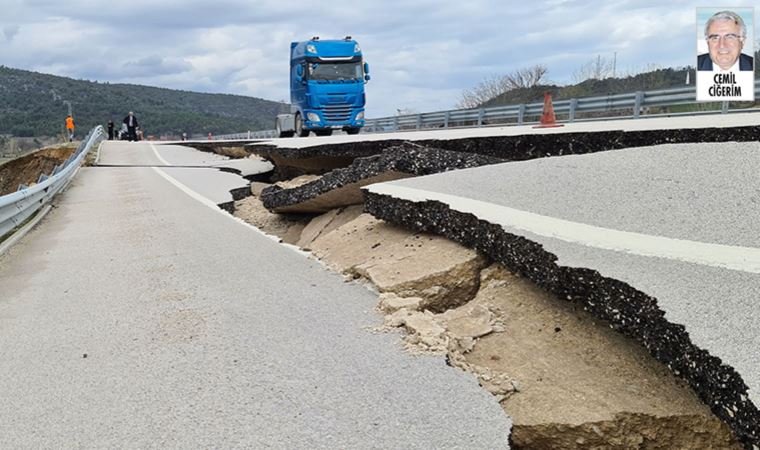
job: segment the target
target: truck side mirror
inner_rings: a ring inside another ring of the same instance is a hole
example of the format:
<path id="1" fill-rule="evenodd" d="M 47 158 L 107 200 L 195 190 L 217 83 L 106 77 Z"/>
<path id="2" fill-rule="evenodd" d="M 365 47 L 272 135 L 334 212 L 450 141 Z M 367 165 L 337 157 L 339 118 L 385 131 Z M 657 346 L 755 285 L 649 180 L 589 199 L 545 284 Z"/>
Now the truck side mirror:
<path id="1" fill-rule="evenodd" d="M 365 74 L 369 74 L 369 72 L 370 72 L 368 63 L 365 62 L 363 68 L 364 66 L 364 70 Z"/>
<path id="2" fill-rule="evenodd" d="M 369 74 L 366 74 L 364 78 L 366 83 L 367 82 L 371 79 L 371 78 Z"/>

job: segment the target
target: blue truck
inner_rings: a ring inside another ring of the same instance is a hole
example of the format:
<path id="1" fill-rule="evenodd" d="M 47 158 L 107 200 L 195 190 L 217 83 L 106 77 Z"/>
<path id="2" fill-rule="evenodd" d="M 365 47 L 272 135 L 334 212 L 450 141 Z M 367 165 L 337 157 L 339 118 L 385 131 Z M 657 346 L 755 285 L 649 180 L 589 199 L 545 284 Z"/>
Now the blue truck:
<path id="1" fill-rule="evenodd" d="M 279 137 L 306 136 L 313 130 L 317 136 L 328 136 L 336 129 L 345 131 L 349 134 L 357 134 L 365 122 L 364 115 L 365 97 L 364 84 L 369 81 L 369 66 L 363 59 L 359 44 L 349 36 L 341 40 L 320 40 L 318 36 L 307 41 L 291 43 L 290 68 L 290 81 L 291 109 L 290 114 L 277 115 L 275 128 Z"/>

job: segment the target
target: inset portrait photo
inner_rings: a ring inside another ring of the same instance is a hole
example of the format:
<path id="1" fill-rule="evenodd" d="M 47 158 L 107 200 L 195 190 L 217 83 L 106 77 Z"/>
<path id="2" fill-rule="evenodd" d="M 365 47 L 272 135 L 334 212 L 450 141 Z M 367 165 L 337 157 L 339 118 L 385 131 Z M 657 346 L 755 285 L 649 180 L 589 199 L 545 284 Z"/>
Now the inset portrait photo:
<path id="1" fill-rule="evenodd" d="M 728 8 L 723 7 L 697 8 L 697 101 L 754 101 L 754 47 L 754 9 L 746 7 Z"/>

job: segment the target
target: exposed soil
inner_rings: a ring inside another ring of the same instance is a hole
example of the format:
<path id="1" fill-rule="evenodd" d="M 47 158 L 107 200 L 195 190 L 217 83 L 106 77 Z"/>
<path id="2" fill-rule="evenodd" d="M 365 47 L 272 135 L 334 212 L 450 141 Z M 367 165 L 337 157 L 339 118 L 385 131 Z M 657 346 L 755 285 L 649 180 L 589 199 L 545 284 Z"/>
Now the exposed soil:
<path id="1" fill-rule="evenodd" d="M 50 174 L 56 166 L 61 164 L 69 157 L 73 154 L 76 149 L 76 145 L 67 143 L 55 147 L 45 148 L 33 153 L 0 165 L 0 195 L 5 195 L 16 191 L 20 184 L 32 185 L 36 183 L 41 174 Z"/>
<path id="2" fill-rule="evenodd" d="M 519 449 L 667 449 L 741 449 L 727 425 L 714 416 L 689 387 L 642 348 L 590 314 L 546 292 L 469 249 L 438 236 L 412 232 L 364 214 L 356 207 L 332 211 L 311 219 L 301 215 L 295 220 L 265 210 L 256 196 L 263 186 L 257 186 L 253 196 L 236 203 L 236 215 L 268 232 L 311 251 L 333 269 L 349 277 L 369 280 L 381 294 L 377 310 L 386 315 L 385 325 L 373 330 L 377 333 L 403 329 L 406 349 L 413 353 L 435 353 L 445 355 L 450 365 L 474 374 L 484 388 L 493 394 L 513 421 L 512 446 Z"/>

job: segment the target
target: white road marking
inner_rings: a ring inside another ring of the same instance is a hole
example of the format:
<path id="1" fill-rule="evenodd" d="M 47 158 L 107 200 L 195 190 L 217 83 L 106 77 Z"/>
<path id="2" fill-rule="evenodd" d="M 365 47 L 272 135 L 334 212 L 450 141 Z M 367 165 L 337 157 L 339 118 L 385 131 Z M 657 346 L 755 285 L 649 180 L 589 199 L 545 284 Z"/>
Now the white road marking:
<path id="1" fill-rule="evenodd" d="M 198 193 L 169 175 L 158 167 L 151 167 L 155 172 L 189 196 L 204 205 L 232 220 L 288 248 L 305 257 L 309 257 L 310 253 L 304 251 L 294 245 L 282 242 L 280 238 L 272 235 L 267 234 L 256 227 L 235 216 L 223 210 L 216 204 L 207 198 Z M 155 146 L 151 142 L 150 146 L 158 160 L 165 166 L 171 166 L 158 152 Z"/>
<path id="2" fill-rule="evenodd" d="M 421 202 L 432 200 L 444 203 L 456 211 L 473 214 L 480 219 L 495 224 L 529 232 L 539 235 L 586 246 L 643 256 L 664 258 L 751 273 L 760 273 L 760 248 L 723 245 L 649 235 L 606 228 L 545 216 L 490 203 L 467 198 L 390 184 L 380 183 L 367 187 L 368 191 L 415 202 Z"/>

